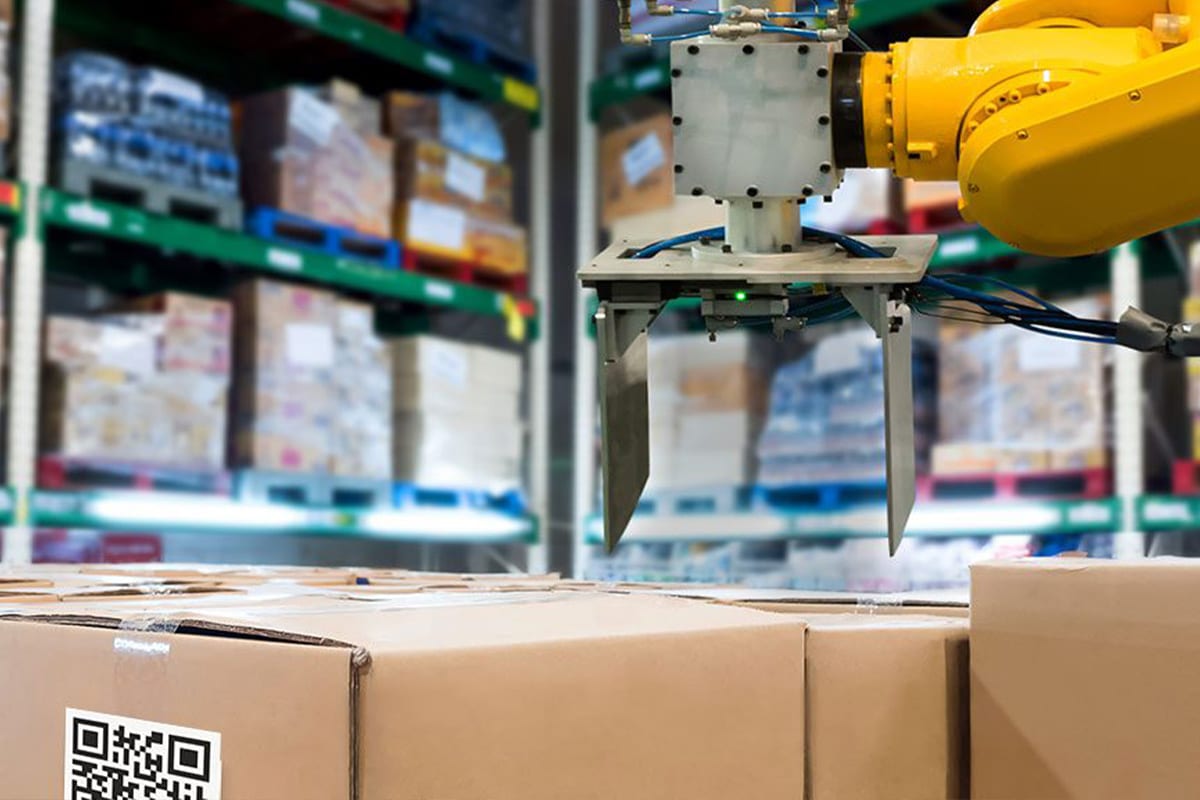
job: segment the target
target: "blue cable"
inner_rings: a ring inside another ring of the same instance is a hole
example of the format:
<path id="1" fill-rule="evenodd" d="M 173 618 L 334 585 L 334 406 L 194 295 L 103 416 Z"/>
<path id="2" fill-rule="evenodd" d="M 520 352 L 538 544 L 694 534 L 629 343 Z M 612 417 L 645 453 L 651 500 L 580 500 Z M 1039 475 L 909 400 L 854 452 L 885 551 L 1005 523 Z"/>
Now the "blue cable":
<path id="1" fill-rule="evenodd" d="M 648 259 L 666 250 L 686 244 L 692 243 L 704 238 L 723 239 L 725 235 L 725 227 L 712 228 L 681 235 L 652 244 L 635 253 L 631 258 L 638 259 Z"/>
<path id="2" fill-rule="evenodd" d="M 706 29 L 704 30 L 685 34 L 669 35 L 653 35 L 650 40 L 655 43 L 664 42 L 680 41 L 708 35 L 710 31 Z"/>
<path id="3" fill-rule="evenodd" d="M 819 34 L 815 31 L 807 29 L 802 29 L 773 25 L 762 25 L 761 32 L 768 33 L 777 33 L 793 35 L 808 39 L 819 40 Z"/>

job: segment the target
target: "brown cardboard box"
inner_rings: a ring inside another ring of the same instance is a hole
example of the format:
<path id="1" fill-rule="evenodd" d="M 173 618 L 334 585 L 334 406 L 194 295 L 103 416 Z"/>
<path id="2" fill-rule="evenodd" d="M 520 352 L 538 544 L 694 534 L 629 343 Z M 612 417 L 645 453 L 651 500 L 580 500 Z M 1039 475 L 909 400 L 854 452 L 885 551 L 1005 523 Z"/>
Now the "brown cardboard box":
<path id="1" fill-rule="evenodd" d="M 252 206 L 265 206 L 385 238 L 390 236 L 393 199 L 393 145 L 389 139 L 356 131 L 337 109 L 308 90 L 292 87 L 252 97 L 243 103 L 242 144 L 243 198 Z"/>
<path id="2" fill-rule="evenodd" d="M 513 223 L 476 217 L 456 205 L 417 199 L 396 207 L 394 218 L 394 236 L 410 250 L 437 259 L 467 262 L 490 272 L 508 275 L 519 275 L 528 272 L 527 236 L 525 229 Z"/>
<path id="3" fill-rule="evenodd" d="M 602 137 L 600 145 L 600 173 L 602 197 L 602 219 L 605 226 L 611 226 L 617 219 L 669 207 L 673 204 L 675 195 L 675 178 L 673 170 L 673 129 L 670 114 L 659 114 L 648 119 L 607 133 Z"/>
<path id="4" fill-rule="evenodd" d="M 336 300 L 333 294 L 308 287 L 258 279 L 241 282 L 234 291 L 237 325 L 234 406 L 234 458 L 236 465 L 258 469 L 308 472 L 329 470 L 333 450 L 335 413 L 337 409 L 334 373 L 336 361 Z"/>
<path id="5" fill-rule="evenodd" d="M 1085 798 L 1089 800 L 1192 797 L 1200 783 L 1200 740 L 1191 734 L 1200 723 L 1200 700 L 1193 689 L 1200 659 L 1200 562 L 1164 559 L 1130 562 L 1062 558 L 988 563 L 972 566 L 971 697 L 972 789 L 978 800 Z"/>
<path id="6" fill-rule="evenodd" d="M 72 604 L 57 625 L 48 605 L 17 607 L 41 618 L 0 620 L 0 708 L 0 800 L 63 796 L 67 708 L 98 723 L 139 720 L 167 733 L 191 737 L 195 767 L 210 763 L 225 798 L 305 798 L 547 800 L 580 796 L 648 800 L 659 798 L 793 800 L 804 795 L 805 626 L 790 617 L 666 598 L 538 592 L 388 596 L 346 602 L 320 596 L 258 601 L 185 601 Z M 87 725 L 79 730 L 78 749 L 96 751 L 99 741 L 83 738 Z"/>
<path id="7" fill-rule="evenodd" d="M 681 379 L 681 390 L 688 410 L 705 413 L 743 411 L 756 416 L 765 415 L 769 394 L 769 375 L 752 366 L 714 366 L 685 369 Z"/>
<path id="8" fill-rule="evenodd" d="M 338 299 L 336 308 L 334 381 L 336 393 L 331 470 L 335 475 L 386 480 L 392 478 L 392 415 L 393 409 L 391 359 L 387 343 L 375 334 L 374 308 L 369 305 Z"/>
<path id="9" fill-rule="evenodd" d="M 185 371 L 228 377 L 232 368 L 233 311 L 230 302 L 174 292 L 166 292 L 137 299 L 126 305 L 125 309 L 136 313 L 157 315 L 163 318 L 163 331 L 159 354 L 160 368 L 165 372 Z"/>
<path id="10" fill-rule="evenodd" d="M 509 222 L 473 217 L 468 222 L 468 246 L 472 254 L 472 261 L 485 271 L 502 275 L 522 275 L 528 272 L 528 258 L 526 230 L 522 227 Z"/>
<path id="11" fill-rule="evenodd" d="M 433 138 L 407 138 L 396 141 L 396 202 L 400 204 L 419 199 L 459 207 L 475 217 L 500 221 L 511 221 L 513 212 L 513 174 L 508 164 L 493 164 L 455 151 Z"/>
<path id="12" fill-rule="evenodd" d="M 367 138 L 382 135 L 382 101 L 364 94 L 360 87 L 344 79 L 334 78 L 319 88 L 318 95 L 322 100 L 336 107 L 343 120 L 360 135 Z"/>

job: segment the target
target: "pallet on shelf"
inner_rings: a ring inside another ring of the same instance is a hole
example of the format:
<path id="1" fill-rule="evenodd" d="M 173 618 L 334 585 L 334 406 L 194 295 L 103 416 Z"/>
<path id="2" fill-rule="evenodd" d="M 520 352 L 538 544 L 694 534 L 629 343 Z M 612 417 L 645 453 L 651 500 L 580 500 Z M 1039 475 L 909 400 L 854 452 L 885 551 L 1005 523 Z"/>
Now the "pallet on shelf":
<path id="1" fill-rule="evenodd" d="M 467 284 L 523 296 L 528 294 L 529 282 L 528 273 L 508 273 L 491 269 L 481 264 L 463 259 L 455 259 L 421 252 L 410 247 L 404 249 L 402 260 L 404 270 L 411 273 L 442 278 L 459 283 Z"/>
<path id="2" fill-rule="evenodd" d="M 392 502 L 396 509 L 431 508 L 487 510 L 513 515 L 520 515 L 526 513 L 528 505 L 521 491 L 513 490 L 495 492 L 483 489 L 431 487 L 402 482 L 395 484 L 392 490 Z"/>
<path id="3" fill-rule="evenodd" d="M 887 483 L 885 478 L 871 480 L 807 483 L 759 487 L 756 491 L 756 498 L 761 505 L 773 510 L 792 511 L 834 512 L 865 505 L 879 505 L 887 502 Z"/>
<path id="4" fill-rule="evenodd" d="M 455 52 L 478 66 L 510 75 L 531 84 L 537 83 L 537 66 L 530 58 L 512 53 L 505 47 L 481 35 L 463 30 L 454 26 L 451 20 L 435 15 L 425 15 L 417 19 L 411 26 L 409 32 L 412 37 L 425 44 Z"/>
<path id="5" fill-rule="evenodd" d="M 686 489 L 664 489 L 651 492 L 641 500 L 637 508 L 637 514 L 661 516 L 700 514 L 730 514 L 747 512 L 753 509 L 757 494 L 754 486 L 723 486 Z"/>
<path id="6" fill-rule="evenodd" d="M 352 478 L 325 474 L 293 473 L 245 469 L 235 472 L 234 496 L 240 501 L 262 503 L 277 503 L 307 508 L 372 509 L 390 508 L 392 504 L 392 484 L 389 480 Z"/>
<path id="7" fill-rule="evenodd" d="M 399 243 L 389 239 L 361 233 L 349 228 L 320 222 L 292 213 L 260 206 L 253 211 L 246 223 L 247 231 L 260 239 L 285 245 L 300 247 L 324 253 L 330 256 L 374 263 L 389 269 L 399 269 L 401 265 L 401 248 Z"/>
<path id="8" fill-rule="evenodd" d="M 242 203 L 238 198 L 215 195 L 198 189 L 179 186 L 117 170 L 112 168 L 72 159 L 64 159 L 56 165 L 55 176 L 57 187 L 66 192 L 92 200 L 111 201 L 149 212 L 209 225 L 229 230 L 241 230 L 243 217 Z"/>
<path id="9" fill-rule="evenodd" d="M 229 474 L 223 470 L 197 469 L 127 461 L 77 457 L 49 454 L 39 457 L 37 473 L 37 485 L 44 489 L 65 490 L 120 489 L 193 493 L 200 494 L 229 495 L 231 486 Z"/>
<path id="10" fill-rule="evenodd" d="M 1100 499 L 1110 496 L 1112 491 L 1112 473 L 1108 467 L 1077 470 L 1018 472 L 978 475 L 934 475 L 929 478 L 928 498 L 935 501 L 946 500 L 1079 499 Z"/>

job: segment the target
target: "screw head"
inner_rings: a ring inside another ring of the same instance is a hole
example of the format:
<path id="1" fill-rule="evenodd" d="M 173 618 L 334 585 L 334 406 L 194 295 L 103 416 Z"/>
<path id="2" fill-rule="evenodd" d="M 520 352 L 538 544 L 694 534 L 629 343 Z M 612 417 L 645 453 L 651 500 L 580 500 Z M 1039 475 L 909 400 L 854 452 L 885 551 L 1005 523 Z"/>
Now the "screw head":
<path id="1" fill-rule="evenodd" d="M 1135 90 L 1129 93 L 1129 97 L 1131 101 L 1136 102 L 1140 101 L 1142 98 L 1142 94 L 1139 90 Z"/>
<path id="2" fill-rule="evenodd" d="M 702 187 L 694 187 L 691 192 L 693 196 L 701 196 L 705 193 Z"/>
<path id="3" fill-rule="evenodd" d="M 747 55 L 752 55 L 755 51 L 755 47 L 750 44 L 746 44 L 743 48 L 743 53 Z"/>
<path id="4" fill-rule="evenodd" d="M 1020 140 L 1028 140 L 1030 135 L 1027 130 L 1019 130 L 1016 137 Z"/>
<path id="5" fill-rule="evenodd" d="M 673 116 L 672 122 L 674 126 L 681 126 L 683 123 L 683 118 L 679 116 Z"/>
<path id="6" fill-rule="evenodd" d="M 806 197 L 810 197 L 815 194 L 815 190 L 813 186 L 809 185 L 805 185 L 802 190 L 802 194 Z"/>
<path id="7" fill-rule="evenodd" d="M 760 210 L 764 208 L 764 201 L 754 201 L 752 204 L 752 208 L 756 210 Z"/>
<path id="8" fill-rule="evenodd" d="M 682 70 L 678 68 L 671 69 L 671 76 L 674 78 L 678 78 L 682 76 Z"/>
<path id="9" fill-rule="evenodd" d="M 784 253 L 790 253 L 794 251 L 794 247 L 791 243 L 786 243 L 781 246 L 781 251 Z"/>
<path id="10" fill-rule="evenodd" d="M 724 244 L 721 249 L 723 253 L 728 254 L 732 253 L 733 251 L 732 245 L 728 244 Z"/>
<path id="11" fill-rule="evenodd" d="M 831 122 L 831 117 L 824 114 L 818 117 L 818 121 L 820 125 L 825 126 L 829 125 Z"/>
<path id="12" fill-rule="evenodd" d="M 694 44 L 687 47 L 687 52 L 691 55 L 698 55 L 700 51 L 699 46 Z"/>
<path id="13" fill-rule="evenodd" d="M 684 171 L 684 166 L 681 164 L 676 164 L 674 167 L 674 172 L 677 174 L 682 174 Z"/>
<path id="14" fill-rule="evenodd" d="M 800 44 L 797 49 L 799 53 L 803 55 L 808 54 L 810 50 L 810 46 L 806 44 Z"/>
<path id="15" fill-rule="evenodd" d="M 821 173 L 826 174 L 830 173 L 832 170 L 832 165 L 827 162 L 821 164 L 819 168 Z"/>
<path id="16" fill-rule="evenodd" d="M 828 77 L 829 73 L 829 68 L 822 66 L 817 69 L 816 73 L 818 77 L 823 78 Z"/>
<path id="17" fill-rule="evenodd" d="M 747 188 L 746 195 L 752 198 L 758 196 L 759 192 L 759 188 L 756 186 L 751 186 Z"/>

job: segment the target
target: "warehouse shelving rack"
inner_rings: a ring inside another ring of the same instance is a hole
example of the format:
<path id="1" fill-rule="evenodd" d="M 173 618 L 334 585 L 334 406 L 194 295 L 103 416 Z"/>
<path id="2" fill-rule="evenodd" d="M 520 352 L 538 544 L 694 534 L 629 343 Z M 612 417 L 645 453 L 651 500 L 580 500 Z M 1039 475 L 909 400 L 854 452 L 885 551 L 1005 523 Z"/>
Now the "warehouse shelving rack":
<path id="1" fill-rule="evenodd" d="M 1145 494 L 1143 379 L 1144 355 L 1116 348 L 1112 367 L 1114 495 L 1103 500 L 994 502 L 987 504 L 918 503 L 908 533 L 914 538 L 960 538 L 967 535 L 1114 533 L 1118 557 L 1141 557 L 1145 551 L 1145 533 L 1200 529 L 1200 499 Z M 606 110 L 644 96 L 665 96 L 670 86 L 669 65 L 664 60 L 615 74 L 598 75 L 598 12 L 589 4 L 581 14 L 579 38 L 579 145 L 577 261 L 583 265 L 599 251 L 597 125 Z M 864 538 L 887 538 L 882 508 L 842 512 L 789 513 L 757 510 L 730 515 L 636 516 L 627 535 L 628 541 L 674 543 Z M 594 294 L 581 290 L 577 296 L 576 397 L 574 443 L 575 575 L 584 575 L 592 548 L 603 542 L 601 523 L 595 512 L 597 488 L 595 377 L 598 371 L 590 317 L 595 305 Z M 988 263 L 1021 255 L 1019 251 L 975 226 L 943 234 L 932 270 L 986 269 Z M 1140 305 L 1143 275 L 1163 266 L 1146 258 L 1146 243 L 1134 242 L 1113 250 L 1108 256 L 1107 275 L 1112 308 Z M 861 30 L 902 22 L 919 14 L 958 3 L 963 0 L 859 0 L 857 26 Z M 1105 276 L 1099 265 L 1053 270 L 1054 261 L 1033 266 L 1027 276 L 1007 276 L 1019 280 L 1030 275 L 1059 289 Z"/>
<path id="2" fill-rule="evenodd" d="M 39 402 L 40 347 L 44 285 L 49 268 L 47 238 L 61 234 L 140 246 L 171 259 L 186 256 L 237 270 L 272 275 L 413 306 L 505 318 L 510 337 L 525 339 L 530 419 L 546 420 L 549 406 L 549 351 L 538 330 L 547 322 L 550 133 L 543 119 L 544 87 L 489 69 L 317 0 L 230 0 L 192 5 L 197 19 L 230 18 L 278 26 L 294 48 L 316 48 L 385 82 L 452 88 L 503 106 L 529 121 L 529 152 L 531 284 L 528 298 L 408 272 L 388 272 L 366 264 L 266 242 L 242 234 L 146 213 L 123 206 L 73 197 L 48 186 L 51 69 L 55 31 L 60 28 L 102 42 L 171 54 L 177 63 L 194 64 L 199 72 L 223 69 L 266 86 L 286 80 L 249 49 L 214 55 L 169 25 L 186 4 L 127 6 L 83 0 L 25 0 L 20 14 L 19 133 L 16 183 L 0 183 L 0 221 L 12 225 L 11 352 L 8 390 L 7 488 L 0 493 L 0 522 L 6 527 L 4 564 L 25 564 L 32 558 L 32 530 L 37 527 L 89 528 L 128 531 L 313 535 L 430 543 L 527 544 L 527 568 L 544 571 L 547 557 L 538 529 L 546 514 L 549 445 L 547 425 L 531 425 L 528 464 L 528 514 L 519 516 L 474 509 L 316 510 L 270 505 L 244 505 L 225 498 L 182 497 L 151 492 L 72 492 L 39 490 L 35 480 Z M 549 63 L 549 0 L 532 0 L 536 62 Z M 321 68 L 320 59 L 305 58 L 306 69 Z"/>

